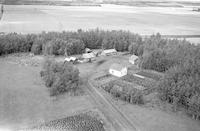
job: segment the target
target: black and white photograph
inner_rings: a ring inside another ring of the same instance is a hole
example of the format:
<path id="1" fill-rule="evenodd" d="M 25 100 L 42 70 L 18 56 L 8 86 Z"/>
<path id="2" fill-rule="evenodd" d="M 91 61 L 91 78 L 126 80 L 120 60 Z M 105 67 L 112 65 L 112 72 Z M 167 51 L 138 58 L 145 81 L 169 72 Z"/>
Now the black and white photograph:
<path id="1" fill-rule="evenodd" d="M 200 131 L 200 0 L 0 0 L 0 131 Z"/>

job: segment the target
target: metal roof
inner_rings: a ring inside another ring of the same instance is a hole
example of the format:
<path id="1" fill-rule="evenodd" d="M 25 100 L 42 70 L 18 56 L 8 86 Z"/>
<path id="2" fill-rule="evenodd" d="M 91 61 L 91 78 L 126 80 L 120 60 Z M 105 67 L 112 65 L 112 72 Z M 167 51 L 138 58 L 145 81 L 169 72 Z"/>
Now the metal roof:
<path id="1" fill-rule="evenodd" d="M 106 49 L 108 50 L 103 50 L 103 53 L 107 54 L 108 53 L 113 53 L 117 52 L 116 49 Z"/>
<path id="2" fill-rule="evenodd" d="M 111 65 L 110 68 L 111 69 L 115 70 L 120 71 L 124 68 L 127 68 L 125 66 L 115 63 Z"/>
<path id="3" fill-rule="evenodd" d="M 86 54 L 82 54 L 82 56 L 84 59 L 88 59 L 93 58 L 95 57 L 94 53 L 84 53 Z"/>

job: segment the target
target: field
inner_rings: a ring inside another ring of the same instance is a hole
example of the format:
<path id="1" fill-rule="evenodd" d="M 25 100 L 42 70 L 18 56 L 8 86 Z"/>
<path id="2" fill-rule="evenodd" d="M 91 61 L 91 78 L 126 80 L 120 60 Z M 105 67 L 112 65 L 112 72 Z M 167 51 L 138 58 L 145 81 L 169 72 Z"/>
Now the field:
<path id="1" fill-rule="evenodd" d="M 40 130 L 60 130 L 58 131 L 65 130 L 69 131 L 74 130 L 87 131 L 91 130 L 96 131 L 105 131 L 105 129 L 103 127 L 103 123 L 99 120 L 95 114 L 90 112 L 85 112 L 87 113 L 83 113 L 76 115 L 67 117 L 67 118 L 60 119 L 51 121 L 44 124 L 39 125 L 29 129 L 27 129 L 31 131 Z M 25 130 L 27 130 L 26 128 Z"/>
<path id="2" fill-rule="evenodd" d="M 184 8 L 180 7 L 147 7 L 127 6 L 107 4 L 103 4 L 101 7 L 97 7 L 93 6 L 92 7 L 76 6 L 56 6 L 34 5 L 5 5 L 4 7 L 5 9 L 3 17 L 0 24 L 0 31 L 8 33 L 9 32 L 32 33 L 37 33 L 43 31 L 55 31 L 72 30 L 76 30 L 80 28 L 86 30 L 96 28 L 112 30 L 121 30 L 119 29 L 127 30 L 144 35 L 148 35 L 159 32 L 165 35 L 199 35 L 200 33 L 199 29 L 200 25 L 200 12 L 192 12 L 192 7 L 188 6 Z M 196 42 L 200 42 L 200 38 L 190 38 L 189 40 Z"/>
<path id="3" fill-rule="evenodd" d="M 128 114 L 133 121 L 136 119 L 139 120 L 137 121 L 143 125 L 143 127 L 146 127 L 147 131 L 188 131 L 199 131 L 200 127 L 199 122 L 197 121 L 192 120 L 184 115 L 177 114 L 173 113 L 170 112 L 170 113 L 163 111 L 160 110 L 156 108 L 148 108 L 130 104 L 120 101 L 118 101 L 117 100 L 116 105 L 118 105 L 120 109 L 124 111 L 127 116 Z"/>
<path id="4" fill-rule="evenodd" d="M 72 115 L 93 109 L 94 106 L 91 104 L 87 95 L 71 96 L 67 94 L 55 98 L 49 97 L 49 93 L 42 80 L 39 73 L 41 69 L 41 66 L 29 66 L 29 64 L 22 61 L 21 65 L 15 61 L 21 57 L 19 57 L 12 57 L 0 58 L 0 117 L 0 130 L 3 128 L 8 128 L 15 129 L 24 128 L 40 124 L 44 122 L 53 121 L 51 120 L 61 119 Z"/>

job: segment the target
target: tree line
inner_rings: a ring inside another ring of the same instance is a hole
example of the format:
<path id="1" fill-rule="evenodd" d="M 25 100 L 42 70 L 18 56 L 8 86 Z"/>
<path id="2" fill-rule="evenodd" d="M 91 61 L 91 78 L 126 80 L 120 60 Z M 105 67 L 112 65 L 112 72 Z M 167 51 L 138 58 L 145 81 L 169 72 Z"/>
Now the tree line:
<path id="1" fill-rule="evenodd" d="M 126 31 L 105 31 L 97 29 L 93 30 L 85 31 L 79 30 L 76 32 L 47 32 L 49 33 L 44 32 L 40 34 L 32 34 L 24 35 L 22 34 L 12 33 L 0 36 L 0 55 L 13 53 L 20 52 L 31 52 L 35 54 L 63 55 L 66 54 L 68 55 L 79 54 L 83 53 L 85 48 L 98 49 L 103 49 L 116 48 L 116 50 L 121 51 L 128 51 L 128 48 L 131 43 L 134 42 L 140 43 L 142 41 L 142 37 L 136 34 L 131 33 Z"/>

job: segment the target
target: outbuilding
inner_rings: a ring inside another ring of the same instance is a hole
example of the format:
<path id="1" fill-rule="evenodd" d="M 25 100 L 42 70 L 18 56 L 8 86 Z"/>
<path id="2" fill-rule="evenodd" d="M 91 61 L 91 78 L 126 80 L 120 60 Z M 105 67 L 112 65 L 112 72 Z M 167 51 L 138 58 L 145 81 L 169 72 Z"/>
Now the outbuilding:
<path id="1" fill-rule="evenodd" d="M 82 58 L 88 61 L 90 61 L 95 58 L 95 54 L 92 52 L 90 53 L 86 53 L 82 54 Z"/>
<path id="2" fill-rule="evenodd" d="M 139 57 L 135 55 L 131 55 L 133 56 L 129 57 L 129 62 L 132 64 L 137 65 L 138 63 Z"/>
<path id="3" fill-rule="evenodd" d="M 91 53 L 93 51 L 91 49 L 87 48 L 85 48 L 85 53 Z"/>
<path id="4" fill-rule="evenodd" d="M 116 55 L 117 53 L 116 49 L 106 49 L 108 50 L 103 50 L 101 54 L 102 55 L 107 56 L 112 55 Z"/>
<path id="5" fill-rule="evenodd" d="M 109 73 L 115 76 L 120 77 L 127 75 L 127 67 L 121 65 L 116 63 L 112 64 L 109 70 Z"/>
<path id="6" fill-rule="evenodd" d="M 66 57 L 64 61 L 71 62 L 73 62 L 78 59 L 75 57 Z"/>
<path id="7" fill-rule="evenodd" d="M 200 12 L 200 8 L 198 7 L 194 7 L 193 10 L 194 11 Z"/>

